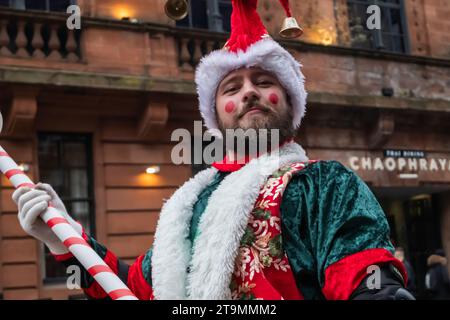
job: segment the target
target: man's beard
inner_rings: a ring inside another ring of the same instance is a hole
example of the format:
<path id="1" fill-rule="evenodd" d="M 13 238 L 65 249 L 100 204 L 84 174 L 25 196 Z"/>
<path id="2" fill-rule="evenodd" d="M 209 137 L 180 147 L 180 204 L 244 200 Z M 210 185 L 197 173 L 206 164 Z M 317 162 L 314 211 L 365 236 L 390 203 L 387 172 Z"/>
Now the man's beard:
<path id="1" fill-rule="evenodd" d="M 272 144 L 274 144 L 273 147 L 277 147 L 294 137 L 296 132 L 292 124 L 293 114 L 291 105 L 290 104 L 284 113 L 278 113 L 269 107 L 263 105 L 252 98 L 245 106 L 240 114 L 236 115 L 232 125 L 226 128 L 222 122 L 218 119 L 218 125 L 224 141 L 224 151 L 234 151 L 242 156 L 248 155 L 253 152 L 249 148 L 252 140 L 256 137 L 258 148 L 258 154 L 270 151 Z M 248 124 L 243 126 L 238 123 L 245 117 L 245 113 L 253 107 L 258 107 L 265 113 L 264 117 L 257 116 L 252 118 Z M 243 130 L 244 134 L 229 135 L 230 131 L 232 132 L 238 129 Z M 237 150 L 236 147 L 240 143 L 246 146 L 244 150 Z M 256 133 L 253 135 L 246 135 L 246 133 Z M 259 150 L 264 148 L 266 145 L 266 150 Z M 228 141 L 232 139 L 235 141 Z"/>

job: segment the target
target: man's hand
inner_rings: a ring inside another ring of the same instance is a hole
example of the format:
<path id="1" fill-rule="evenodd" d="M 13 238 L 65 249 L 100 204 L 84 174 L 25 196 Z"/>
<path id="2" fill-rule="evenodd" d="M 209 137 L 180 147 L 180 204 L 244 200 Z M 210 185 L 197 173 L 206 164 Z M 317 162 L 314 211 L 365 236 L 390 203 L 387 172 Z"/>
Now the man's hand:
<path id="1" fill-rule="evenodd" d="M 38 183 L 34 188 L 24 187 L 17 189 L 12 196 L 13 201 L 18 205 L 18 218 L 21 226 L 26 233 L 39 240 L 45 243 L 52 253 L 58 255 L 68 253 L 67 249 L 64 245 L 44 222 L 39 216 L 48 208 L 49 202 L 56 208 L 76 231 L 81 237 L 83 230 L 82 226 L 71 218 L 68 214 L 66 209 L 63 203 L 54 190 L 49 184 Z"/>

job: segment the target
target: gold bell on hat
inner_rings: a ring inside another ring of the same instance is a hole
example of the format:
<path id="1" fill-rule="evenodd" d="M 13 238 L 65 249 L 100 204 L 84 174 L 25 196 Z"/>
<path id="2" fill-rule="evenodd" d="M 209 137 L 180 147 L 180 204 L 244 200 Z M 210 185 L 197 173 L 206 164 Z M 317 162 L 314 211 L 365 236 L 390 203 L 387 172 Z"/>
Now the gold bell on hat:
<path id="1" fill-rule="evenodd" d="M 284 20 L 281 31 L 279 32 L 280 36 L 284 38 L 291 39 L 299 37 L 303 34 L 303 30 L 298 24 L 295 18 L 293 17 L 288 17 L 284 19 Z"/>
<path id="2" fill-rule="evenodd" d="M 165 12 L 168 17 L 174 20 L 181 20 L 187 16 L 188 12 L 188 1 L 186 0 L 167 0 L 165 6 Z"/>

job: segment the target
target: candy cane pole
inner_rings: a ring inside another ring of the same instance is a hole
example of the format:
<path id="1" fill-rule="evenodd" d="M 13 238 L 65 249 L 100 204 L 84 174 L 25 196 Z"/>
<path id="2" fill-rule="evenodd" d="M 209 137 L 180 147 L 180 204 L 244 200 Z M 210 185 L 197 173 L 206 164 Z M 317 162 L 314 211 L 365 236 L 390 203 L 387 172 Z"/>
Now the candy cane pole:
<path id="1" fill-rule="evenodd" d="M 40 215 L 40 216 L 69 250 L 94 278 L 110 297 L 114 300 L 138 300 L 135 296 L 110 268 L 97 254 L 90 246 L 73 228 L 63 216 L 56 208 L 52 207 L 50 202 L 48 209 Z M 34 183 L 26 176 L 13 159 L 8 155 L 4 149 L 0 145 L 0 170 L 10 181 L 16 189 L 24 186 L 35 187 Z"/>

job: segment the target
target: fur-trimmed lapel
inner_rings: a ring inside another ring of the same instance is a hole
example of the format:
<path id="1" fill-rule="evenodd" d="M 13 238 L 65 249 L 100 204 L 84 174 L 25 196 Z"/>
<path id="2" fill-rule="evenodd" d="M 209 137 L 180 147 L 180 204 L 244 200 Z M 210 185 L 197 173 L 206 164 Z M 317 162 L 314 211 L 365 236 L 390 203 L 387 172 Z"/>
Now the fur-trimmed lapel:
<path id="1" fill-rule="evenodd" d="M 228 175 L 211 195 L 206 208 L 199 221 L 199 233 L 192 251 L 190 242 L 188 237 L 193 206 L 202 190 L 209 185 L 217 171 L 214 167 L 201 172 L 182 186 L 163 206 L 155 235 L 152 263 L 152 282 L 155 299 L 231 299 L 231 292 L 229 286 L 241 239 L 244 233 L 250 214 L 261 188 L 271 174 L 281 167 L 294 162 L 300 162 L 308 160 L 301 146 L 293 142 L 285 145 L 277 152 L 254 159 L 241 169 Z M 190 273 L 186 274 L 189 266 Z"/>
<path id="2" fill-rule="evenodd" d="M 163 205 L 157 226 L 154 239 L 152 257 L 152 286 L 155 299 L 160 300 L 179 300 L 186 299 L 186 275 L 187 267 L 191 258 L 191 242 L 189 239 L 189 232 L 190 224 L 193 212 L 193 207 L 201 191 L 211 183 L 218 170 L 214 168 L 209 168 L 199 173 L 188 181 L 174 193 L 170 199 Z"/>

